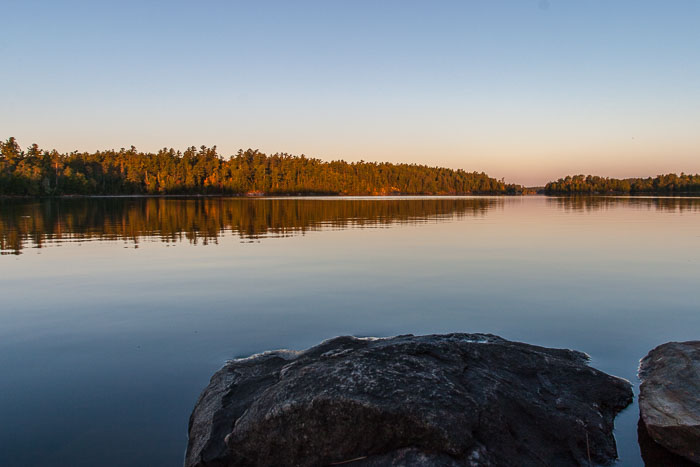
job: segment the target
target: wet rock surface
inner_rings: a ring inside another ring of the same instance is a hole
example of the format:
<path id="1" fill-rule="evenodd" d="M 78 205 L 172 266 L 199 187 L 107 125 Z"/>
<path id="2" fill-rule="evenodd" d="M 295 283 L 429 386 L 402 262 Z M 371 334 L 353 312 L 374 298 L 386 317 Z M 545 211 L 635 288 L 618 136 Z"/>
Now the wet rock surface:
<path id="1" fill-rule="evenodd" d="M 641 419 L 651 439 L 670 451 L 694 462 L 700 464 L 700 341 L 666 343 L 654 349 L 640 362 L 639 376 L 641 380 L 639 402 Z"/>
<path id="2" fill-rule="evenodd" d="M 588 367 L 586 355 L 575 351 L 538 347 L 483 334 L 451 334 L 422 336 L 400 336 L 383 339 L 333 338 L 303 352 L 273 351 L 228 363 L 212 377 L 211 382 L 201 395 L 190 418 L 189 439 L 185 463 L 187 467 L 250 465 L 329 465 L 338 464 L 358 466 L 416 465 L 434 466 L 569 465 L 608 464 L 616 458 L 616 446 L 612 433 L 614 416 L 633 400 L 629 382 Z"/>

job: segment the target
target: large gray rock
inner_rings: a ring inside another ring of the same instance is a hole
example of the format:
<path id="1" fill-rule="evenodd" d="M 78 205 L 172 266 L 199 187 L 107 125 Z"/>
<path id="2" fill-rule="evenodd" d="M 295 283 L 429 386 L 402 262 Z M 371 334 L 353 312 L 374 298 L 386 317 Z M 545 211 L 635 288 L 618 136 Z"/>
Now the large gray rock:
<path id="1" fill-rule="evenodd" d="M 274 351 L 230 362 L 215 374 L 200 397 L 191 416 L 185 466 L 279 465 L 325 465 L 341 463 L 369 466 L 399 465 L 452 466 L 475 465 L 570 465 L 607 464 L 616 458 L 616 446 L 612 433 L 614 416 L 633 400 L 630 383 L 587 366 L 587 355 L 574 351 L 538 347 L 483 334 L 453 334 L 414 337 L 410 335 L 383 339 L 334 338 L 303 352 Z"/>
<path id="2" fill-rule="evenodd" d="M 669 450 L 694 462 L 700 464 L 700 341 L 666 343 L 657 347 L 641 360 L 639 372 L 641 383 L 640 387 L 639 404 L 641 417 L 651 438 Z"/>

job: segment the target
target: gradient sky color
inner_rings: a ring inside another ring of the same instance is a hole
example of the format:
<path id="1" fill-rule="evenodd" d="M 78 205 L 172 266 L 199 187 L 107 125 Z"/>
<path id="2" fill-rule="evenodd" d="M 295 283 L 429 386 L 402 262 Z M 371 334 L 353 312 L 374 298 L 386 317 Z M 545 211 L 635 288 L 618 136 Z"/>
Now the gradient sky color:
<path id="1" fill-rule="evenodd" d="M 165 146 L 181 149 L 193 145 L 216 145 L 225 156 L 249 146 L 267 152 L 303 154 L 324 159 L 403 161 L 482 171 L 511 182 L 535 185 L 575 172 L 621 177 L 654 175 L 669 172 L 700 172 L 700 2 L 693 0 L 664 1 L 548 0 L 432 2 L 394 1 L 118 2 L 4 1 L 0 48 L 4 64 L 0 79 L 0 138 L 15 136 L 24 147 L 36 141 L 41 147 L 66 151 L 129 147 L 153 151 Z"/>

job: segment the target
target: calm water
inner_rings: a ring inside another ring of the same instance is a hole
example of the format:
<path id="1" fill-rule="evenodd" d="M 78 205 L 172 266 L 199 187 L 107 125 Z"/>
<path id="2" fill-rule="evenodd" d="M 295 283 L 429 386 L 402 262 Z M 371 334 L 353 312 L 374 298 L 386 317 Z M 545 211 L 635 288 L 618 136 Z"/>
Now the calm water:
<path id="1" fill-rule="evenodd" d="M 182 463 L 189 414 L 200 391 L 226 359 L 275 348 L 305 348 L 338 334 L 383 336 L 403 333 L 486 332 L 539 345 L 573 348 L 590 353 L 593 366 L 635 382 L 638 360 L 651 348 L 666 341 L 700 339 L 700 198 L 481 198 L 155 199 L 134 198 L 51 201 L 0 201 L 0 375 L 0 465 L 113 466 L 176 466 Z M 618 416 L 616 433 L 622 465 L 642 465 L 636 434 L 637 405 Z"/>

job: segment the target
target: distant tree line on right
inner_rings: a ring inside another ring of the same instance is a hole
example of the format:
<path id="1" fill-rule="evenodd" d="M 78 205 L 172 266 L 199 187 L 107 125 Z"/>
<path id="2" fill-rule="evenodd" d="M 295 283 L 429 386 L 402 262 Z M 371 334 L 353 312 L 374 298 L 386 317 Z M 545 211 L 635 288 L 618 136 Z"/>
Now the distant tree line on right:
<path id="1" fill-rule="evenodd" d="M 577 175 L 561 178 L 554 182 L 547 183 L 544 189 L 545 194 L 663 194 L 700 193 L 700 174 L 690 175 L 682 173 L 679 175 L 673 174 L 659 175 L 655 177 L 620 179 L 587 175 Z"/>

